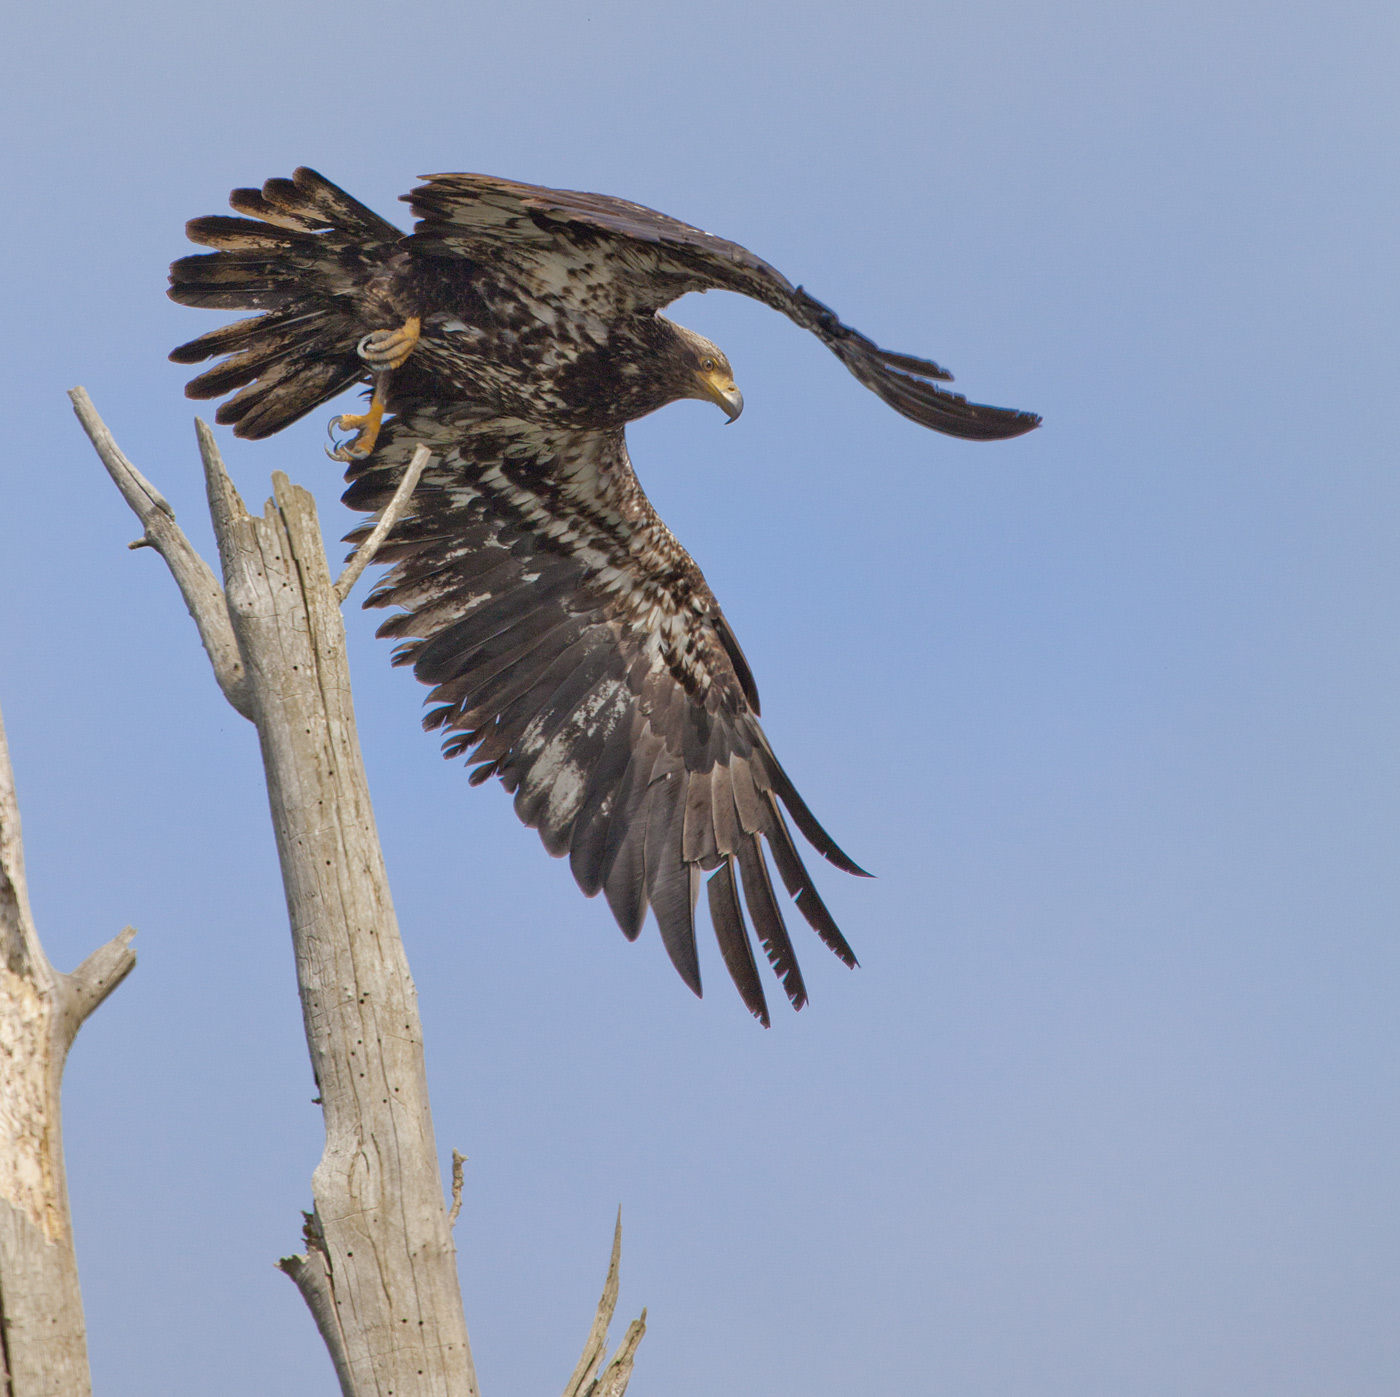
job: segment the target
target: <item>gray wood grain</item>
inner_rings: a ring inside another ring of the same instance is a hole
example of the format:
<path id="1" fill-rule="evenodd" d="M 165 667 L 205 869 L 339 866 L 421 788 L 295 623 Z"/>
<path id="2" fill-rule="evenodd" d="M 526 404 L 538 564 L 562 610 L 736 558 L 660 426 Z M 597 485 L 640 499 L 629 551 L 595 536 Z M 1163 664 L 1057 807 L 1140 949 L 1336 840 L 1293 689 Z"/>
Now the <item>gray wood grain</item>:
<path id="1" fill-rule="evenodd" d="M 336 583 L 330 578 L 313 498 L 278 472 L 262 515 L 250 515 L 225 471 L 213 435 L 202 421 L 196 427 L 223 576 L 222 588 L 180 530 L 168 505 L 121 452 L 81 388 L 70 395 L 97 452 L 145 530 L 142 540 L 163 556 L 187 604 L 226 699 L 257 726 L 288 909 L 307 1041 L 325 1118 L 326 1146 L 312 1177 L 313 1211 L 306 1216 L 303 1251 L 278 1263 L 302 1291 L 347 1397 L 479 1397 L 433 1130 L 416 993 L 399 934 L 358 741 L 340 605 L 410 496 L 430 453 L 421 446 L 378 525 Z M 620 1220 L 607 1285 L 568 1397 L 622 1397 L 645 1320 L 634 1321 L 613 1360 L 601 1366 L 617 1291 Z"/>

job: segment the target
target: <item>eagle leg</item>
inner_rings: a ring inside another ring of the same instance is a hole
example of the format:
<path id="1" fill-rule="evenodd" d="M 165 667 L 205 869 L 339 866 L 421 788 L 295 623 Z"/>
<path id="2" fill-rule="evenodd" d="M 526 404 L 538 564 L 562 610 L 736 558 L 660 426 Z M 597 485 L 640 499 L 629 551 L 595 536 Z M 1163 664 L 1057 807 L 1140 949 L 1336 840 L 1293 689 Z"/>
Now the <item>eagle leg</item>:
<path id="1" fill-rule="evenodd" d="M 331 419 L 327 427 L 334 441 L 334 432 L 354 429 L 358 429 L 356 437 L 347 442 L 336 442 L 334 450 L 327 448 L 327 454 L 333 460 L 348 462 L 367 458 L 374 450 L 386 408 L 387 387 L 391 372 L 376 373 L 374 389 L 368 412 L 364 414 L 343 414 Z"/>
<path id="2" fill-rule="evenodd" d="M 404 363 L 417 345 L 421 334 L 421 319 L 415 316 L 410 318 L 396 330 L 379 330 L 363 337 L 357 345 L 357 355 L 378 373 L 385 373 L 398 368 Z"/>
<path id="3" fill-rule="evenodd" d="M 374 388 L 369 411 L 364 414 L 345 414 L 332 419 L 329 425 L 329 432 L 358 429 L 358 435 L 348 443 L 337 442 L 334 450 L 327 450 L 332 459 L 345 462 L 366 458 L 373 453 L 386 408 L 388 385 L 393 372 L 408 359 L 421 338 L 421 318 L 412 316 L 398 329 L 375 331 L 363 337 L 357 345 L 357 354 L 375 373 Z"/>

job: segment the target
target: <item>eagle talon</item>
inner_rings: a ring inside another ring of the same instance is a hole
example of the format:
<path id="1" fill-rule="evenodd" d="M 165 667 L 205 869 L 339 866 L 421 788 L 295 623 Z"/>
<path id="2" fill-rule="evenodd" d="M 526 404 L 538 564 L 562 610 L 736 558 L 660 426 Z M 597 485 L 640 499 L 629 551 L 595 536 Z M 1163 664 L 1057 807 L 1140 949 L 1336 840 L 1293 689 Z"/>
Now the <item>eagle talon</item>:
<path id="1" fill-rule="evenodd" d="M 376 384 L 368 412 L 364 414 L 342 414 L 332 418 L 328 424 L 328 432 L 334 445 L 334 450 L 327 448 L 327 454 L 331 459 L 342 462 L 350 462 L 364 459 L 373 454 L 385 411 L 385 375 L 381 375 Z M 347 441 L 337 440 L 334 434 L 338 431 L 345 431 L 357 428 L 357 436 Z"/>
<path id="2" fill-rule="evenodd" d="M 330 459 L 340 462 L 349 462 L 362 459 L 371 453 L 359 448 L 359 437 L 339 439 L 332 435 L 332 445 L 325 448 L 326 454 Z M 332 426 L 336 427 L 341 419 L 332 419 Z"/>
<path id="3" fill-rule="evenodd" d="M 357 355 L 378 372 L 387 372 L 398 368 L 405 362 L 417 345 L 421 335 L 421 318 L 411 317 L 399 329 L 374 331 L 361 338 L 356 347 Z"/>

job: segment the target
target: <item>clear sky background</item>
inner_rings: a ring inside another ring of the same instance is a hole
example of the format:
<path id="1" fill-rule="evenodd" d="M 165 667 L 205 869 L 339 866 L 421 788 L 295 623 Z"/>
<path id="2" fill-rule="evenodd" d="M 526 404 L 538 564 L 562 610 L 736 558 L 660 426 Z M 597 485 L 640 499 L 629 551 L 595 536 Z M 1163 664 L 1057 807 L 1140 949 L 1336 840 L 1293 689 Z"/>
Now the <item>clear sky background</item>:
<path id="1" fill-rule="evenodd" d="M 982 3 L 314 3 L 168 4 L 27 6 L 7 19 L 4 120 L 5 459 L 0 537 L 0 696 L 15 756 L 35 909 L 50 956 L 64 969 L 132 921 L 140 967 L 80 1036 L 69 1068 L 65 1130 L 95 1375 L 102 1396 L 333 1393 L 335 1381 L 298 1294 L 271 1263 L 295 1248 L 320 1140 L 254 732 L 223 701 L 161 560 L 124 548 L 137 530 L 73 420 L 63 391 L 80 382 L 201 547 L 210 548 L 184 378 L 166 351 L 229 317 L 172 306 L 162 292 L 187 217 L 221 211 L 228 191 L 309 163 L 391 218 L 418 174 L 463 169 L 626 196 L 745 243 L 887 347 L 936 356 L 973 399 L 1043 412 L 1045 427 L 1012 444 L 960 444 L 913 426 L 861 389 L 817 342 L 759 305 L 714 293 L 673 312 L 727 349 L 749 406 L 734 428 L 701 403 L 677 404 L 629 433 L 642 482 L 719 594 L 757 673 L 770 739 L 817 814 L 877 881 L 822 872 L 822 887 L 864 964 L 848 973 L 803 931 L 812 1005 L 764 1032 L 746 1016 L 705 933 L 703 1003 L 682 987 L 650 927 L 633 947 L 516 820 L 498 785 L 473 790 L 418 729 L 420 690 L 349 608 L 361 735 L 425 1026 L 439 1143 L 471 1156 L 457 1244 L 484 1397 L 558 1391 L 576 1361 L 602 1280 L 615 1207 L 624 1206 L 623 1312 L 651 1311 L 633 1388 L 636 1397 L 849 1392 L 968 1397 L 1386 1397 L 1400 1389 L 1397 1080 L 1398 613 L 1396 52 L 1400 12 L 1388 3 L 1001 1 Z M 321 446 L 328 409 L 267 443 L 223 443 L 245 499 L 260 504 L 274 468 L 315 489 L 332 543 L 352 524 Z"/>

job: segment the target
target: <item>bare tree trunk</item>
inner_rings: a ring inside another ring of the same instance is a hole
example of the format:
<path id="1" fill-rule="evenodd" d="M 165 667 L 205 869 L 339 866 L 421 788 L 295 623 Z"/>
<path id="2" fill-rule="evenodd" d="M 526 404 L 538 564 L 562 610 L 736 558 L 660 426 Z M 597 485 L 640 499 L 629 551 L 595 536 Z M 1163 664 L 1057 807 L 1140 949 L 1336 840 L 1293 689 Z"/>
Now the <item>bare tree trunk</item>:
<path id="1" fill-rule="evenodd" d="M 122 455 L 81 388 L 71 393 L 76 411 L 106 467 L 146 530 L 140 542 L 164 556 L 192 613 L 225 697 L 258 728 L 289 911 L 307 1040 L 325 1114 L 326 1146 L 312 1181 L 315 1204 L 305 1226 L 306 1252 L 280 1262 L 307 1300 L 347 1397 L 477 1397 L 478 1389 L 463 1315 L 450 1226 L 432 1127 L 416 995 L 398 933 L 355 728 L 340 604 L 407 501 L 430 454 L 421 446 L 380 523 L 336 584 L 330 579 L 312 497 L 279 473 L 262 517 L 249 516 L 225 471 L 211 432 L 197 422 L 211 514 L 220 550 L 224 589 L 185 539 L 166 503 Z M 607 1371 L 607 1397 L 620 1397 L 637 1339 L 632 1333 Z M 600 1385 L 580 1382 L 568 1397 L 604 1396 Z"/>
<path id="2" fill-rule="evenodd" d="M 58 973 L 49 962 L 37 935 L 27 898 L 18 807 L 4 729 L 0 722 L 0 1363 L 4 1397 L 88 1397 L 91 1391 L 82 1307 L 62 1152 L 60 1090 L 67 1053 L 81 1025 L 135 965 L 131 927 L 92 954 L 71 974 Z"/>

